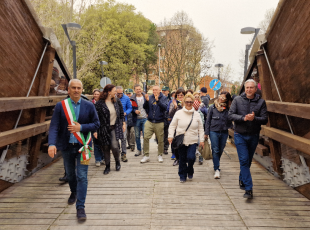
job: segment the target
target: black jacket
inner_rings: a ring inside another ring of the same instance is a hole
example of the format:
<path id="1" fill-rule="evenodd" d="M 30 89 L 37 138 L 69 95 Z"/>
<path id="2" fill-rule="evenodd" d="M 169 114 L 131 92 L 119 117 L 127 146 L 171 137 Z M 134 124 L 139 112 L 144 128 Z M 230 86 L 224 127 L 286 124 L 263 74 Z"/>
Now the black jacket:
<path id="1" fill-rule="evenodd" d="M 201 99 L 202 103 L 205 103 L 203 104 L 207 107 L 205 108 L 209 108 L 209 106 L 210 96 L 208 94 L 205 96 L 201 96 Z"/>
<path id="2" fill-rule="evenodd" d="M 208 112 L 207 119 L 205 123 L 205 133 L 206 135 L 210 135 L 210 131 L 216 131 L 214 132 L 222 131 L 226 131 L 230 128 L 232 127 L 232 123 L 228 118 L 228 109 L 223 110 L 225 111 L 219 112 L 217 109 L 214 104 L 213 105 L 209 107 Z"/>
<path id="3" fill-rule="evenodd" d="M 98 141 L 101 146 L 110 145 L 111 145 L 111 141 L 110 120 L 110 112 L 104 100 L 99 100 L 95 105 L 98 115 L 100 122 L 100 127 L 98 130 Z M 117 116 L 115 124 L 115 130 L 116 140 L 123 139 L 123 123 L 125 120 L 123 108 L 121 101 L 117 98 L 116 99 L 115 103 L 114 101 L 114 105 L 116 112 Z"/>
<path id="4" fill-rule="evenodd" d="M 228 117 L 231 121 L 234 121 L 234 128 L 236 133 L 245 134 L 258 134 L 261 129 L 261 125 L 267 124 L 268 120 L 268 114 L 265 100 L 263 100 L 257 93 L 253 99 L 248 99 L 245 93 L 240 94 L 242 95 L 236 97 L 233 101 L 230 108 L 229 112 Z M 255 117 L 253 121 L 244 121 L 244 116 L 253 112 L 255 113 Z"/>
<path id="5" fill-rule="evenodd" d="M 158 101 L 156 101 L 154 95 L 149 96 L 149 101 L 145 101 L 144 105 L 144 109 L 145 109 L 148 115 L 148 120 L 153 123 L 156 123 L 165 122 L 166 119 L 167 121 L 167 106 L 168 104 L 167 99 L 161 92 L 158 99 Z"/>

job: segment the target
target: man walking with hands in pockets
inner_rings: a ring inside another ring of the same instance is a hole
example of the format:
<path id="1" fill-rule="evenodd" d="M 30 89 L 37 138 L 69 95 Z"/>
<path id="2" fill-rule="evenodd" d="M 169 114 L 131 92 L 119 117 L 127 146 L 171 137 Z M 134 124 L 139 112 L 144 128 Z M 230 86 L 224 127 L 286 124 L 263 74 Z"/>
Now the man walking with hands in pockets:
<path id="1" fill-rule="evenodd" d="M 144 108 L 148 115 L 148 119 L 145 124 L 144 141 L 144 158 L 139 162 L 144 163 L 149 161 L 149 141 L 155 132 L 158 142 L 158 160 L 161 164 L 163 161 L 162 155 L 164 151 L 164 122 L 166 118 L 166 111 L 168 102 L 166 97 L 160 92 L 160 86 L 153 86 L 153 95 L 149 96 L 145 95 L 146 102 L 144 104 Z"/>

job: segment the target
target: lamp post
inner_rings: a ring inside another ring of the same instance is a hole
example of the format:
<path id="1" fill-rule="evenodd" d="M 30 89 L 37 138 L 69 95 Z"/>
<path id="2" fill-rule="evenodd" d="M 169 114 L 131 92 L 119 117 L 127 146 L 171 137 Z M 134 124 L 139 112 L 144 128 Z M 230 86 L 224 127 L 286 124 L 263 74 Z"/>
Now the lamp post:
<path id="1" fill-rule="evenodd" d="M 220 80 L 220 68 L 224 67 L 224 65 L 220 63 L 219 63 L 214 66 L 218 68 L 218 80 Z M 219 94 L 219 90 L 215 91 L 217 92 L 217 97 Z"/>
<path id="2" fill-rule="evenodd" d="M 99 61 L 100 66 L 101 68 L 102 74 L 102 78 L 104 78 L 105 79 L 104 82 L 105 86 L 106 85 L 106 78 L 103 77 L 105 77 L 103 69 L 103 65 L 107 65 L 109 64 L 105 61 Z"/>
<path id="3" fill-rule="evenodd" d="M 75 30 L 80 30 L 82 26 L 76 23 L 68 23 L 66 24 L 62 24 L 62 26 L 66 35 L 67 36 L 69 41 L 72 46 L 73 56 L 73 78 L 75 79 L 77 78 L 76 69 L 76 42 L 71 40 L 69 36 L 68 29 Z"/>
<path id="4" fill-rule="evenodd" d="M 208 70 L 207 71 L 207 76 L 209 73 L 209 71 L 212 66 L 211 63 L 208 62 L 206 66 Z M 204 87 L 206 87 L 206 75 L 204 78 Z"/>
<path id="5" fill-rule="evenodd" d="M 159 57 L 159 61 L 158 59 L 159 63 L 159 88 L 160 86 L 160 52 L 161 44 L 158 44 L 159 52 L 159 56 L 158 54 Z"/>
<path id="6" fill-rule="evenodd" d="M 254 42 L 256 37 L 258 34 L 260 30 L 260 28 L 248 27 L 246 27 L 241 29 L 241 34 L 251 34 L 255 33 L 254 34 L 252 41 L 250 45 L 248 44 L 246 45 L 245 56 L 244 74 L 244 77 L 246 77 L 247 70 L 248 66 L 248 61 L 249 51 Z"/>

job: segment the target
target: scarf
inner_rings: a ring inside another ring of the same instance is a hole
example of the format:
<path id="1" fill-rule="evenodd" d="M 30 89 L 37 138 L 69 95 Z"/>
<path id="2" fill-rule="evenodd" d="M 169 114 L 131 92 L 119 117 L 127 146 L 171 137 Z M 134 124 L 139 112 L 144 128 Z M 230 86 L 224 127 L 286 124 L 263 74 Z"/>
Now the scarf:
<path id="1" fill-rule="evenodd" d="M 193 104 L 194 109 L 195 109 L 197 112 L 201 103 L 199 100 L 195 100 Z"/>
<path id="2" fill-rule="evenodd" d="M 214 104 L 218 111 L 221 112 L 226 109 L 226 103 L 219 103 L 218 99 L 217 98 L 214 102 Z"/>

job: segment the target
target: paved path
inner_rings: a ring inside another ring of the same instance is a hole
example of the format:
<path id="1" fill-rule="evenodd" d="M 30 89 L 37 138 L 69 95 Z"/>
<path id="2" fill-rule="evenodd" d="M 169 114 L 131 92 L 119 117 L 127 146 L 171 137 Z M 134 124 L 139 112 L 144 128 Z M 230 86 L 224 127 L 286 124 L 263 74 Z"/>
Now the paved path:
<path id="1" fill-rule="evenodd" d="M 128 152 L 129 163 L 122 163 L 122 168 L 120 172 L 115 171 L 114 162 L 112 166 L 112 170 L 109 175 L 103 175 L 104 166 L 94 167 L 94 158 L 89 170 L 89 181 L 86 205 L 87 221 L 81 224 L 76 219 L 75 205 L 67 205 L 67 200 L 70 194 L 68 185 L 59 183 L 58 179 L 63 173 L 62 159 L 41 170 L 29 178 L 11 187 L 0 194 L 0 229 L 45 230 L 95 230 L 100 229 L 113 230 L 180 229 L 188 230 L 209 229 L 250 230 L 273 229 L 310 229 L 310 201 L 270 174 L 258 164 L 254 162 L 251 169 L 254 181 L 254 200 L 247 200 L 242 197 L 244 192 L 238 188 L 238 180 L 239 166 L 235 148 L 229 142 L 225 150 L 231 156 L 231 160 L 224 154 L 221 161 L 222 176 L 220 180 L 213 179 L 212 161 L 208 161 L 201 165 L 195 165 L 194 179 L 183 184 L 179 183 L 177 167 L 173 167 L 169 155 L 164 157 L 164 163 L 158 163 L 155 156 L 156 144 L 151 142 L 151 162 L 144 164 L 139 164 L 140 158 L 135 158 L 133 152 Z"/>

